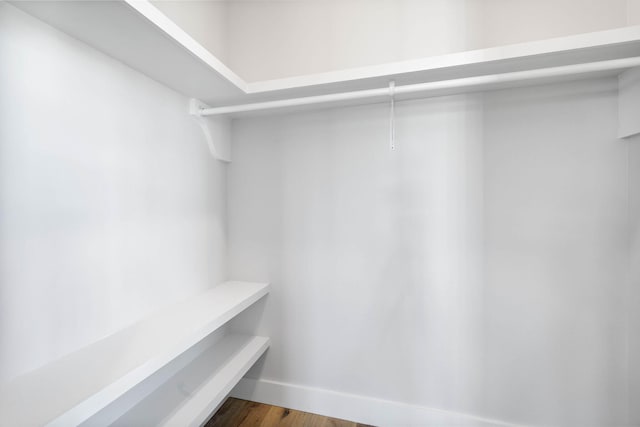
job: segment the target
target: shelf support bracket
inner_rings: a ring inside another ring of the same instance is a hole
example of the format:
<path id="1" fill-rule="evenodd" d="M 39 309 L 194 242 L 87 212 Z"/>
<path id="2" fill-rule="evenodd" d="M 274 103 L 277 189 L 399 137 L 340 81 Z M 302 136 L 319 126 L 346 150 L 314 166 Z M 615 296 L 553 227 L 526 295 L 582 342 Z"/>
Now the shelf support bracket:
<path id="1" fill-rule="evenodd" d="M 216 159 L 227 163 L 231 161 L 230 143 L 231 139 L 230 123 L 231 119 L 223 116 L 213 117 L 206 117 L 201 114 L 202 109 L 211 108 L 206 104 L 196 99 L 191 99 L 189 105 L 189 113 L 197 122 L 202 130 L 209 149 L 212 156 Z"/>

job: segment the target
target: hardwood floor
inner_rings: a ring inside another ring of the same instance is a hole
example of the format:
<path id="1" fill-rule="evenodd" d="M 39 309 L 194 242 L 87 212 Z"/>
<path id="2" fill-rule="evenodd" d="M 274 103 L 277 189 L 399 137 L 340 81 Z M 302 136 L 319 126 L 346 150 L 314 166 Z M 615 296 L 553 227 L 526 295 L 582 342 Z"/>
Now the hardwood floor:
<path id="1" fill-rule="evenodd" d="M 271 427 L 275 426 L 328 427 L 373 427 L 357 423 L 303 412 L 249 401 L 232 398 L 228 398 L 211 420 L 204 427 Z"/>

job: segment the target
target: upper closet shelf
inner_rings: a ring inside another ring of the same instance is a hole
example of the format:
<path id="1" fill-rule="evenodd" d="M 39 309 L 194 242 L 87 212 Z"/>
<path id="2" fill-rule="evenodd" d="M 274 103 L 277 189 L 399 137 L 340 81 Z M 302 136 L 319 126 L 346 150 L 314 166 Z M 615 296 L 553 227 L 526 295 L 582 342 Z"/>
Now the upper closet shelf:
<path id="1" fill-rule="evenodd" d="M 0 389 L 0 413 L 2 417 L 0 424 L 15 426 L 69 426 L 81 424 L 128 392 L 192 347 L 243 310 L 268 293 L 269 284 L 237 282 L 226 282 L 202 294 L 162 310 L 133 325 L 3 385 Z M 261 353 L 267 342 L 260 338 L 259 347 L 253 354 Z M 248 362 L 244 358 L 238 366 L 245 366 Z"/>
<path id="2" fill-rule="evenodd" d="M 61 30 L 116 58 L 160 82 L 189 97 L 199 99 L 212 106 L 230 105 L 384 88 L 392 80 L 399 86 L 521 71 L 636 57 L 640 57 L 640 26 L 631 27 L 431 57 L 422 59 L 267 81 L 245 82 L 206 49 L 146 0 L 125 0 L 123 1 L 87 2 L 15 1 L 14 5 Z M 609 70 L 598 74 L 616 75 L 621 70 Z"/>

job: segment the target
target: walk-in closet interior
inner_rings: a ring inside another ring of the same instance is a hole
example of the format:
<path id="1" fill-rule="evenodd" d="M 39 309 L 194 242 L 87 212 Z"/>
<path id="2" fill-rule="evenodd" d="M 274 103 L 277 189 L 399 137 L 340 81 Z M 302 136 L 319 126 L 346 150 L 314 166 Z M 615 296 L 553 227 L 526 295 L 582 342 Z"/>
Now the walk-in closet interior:
<path id="1" fill-rule="evenodd" d="M 640 0 L 344 0 L 0 1 L 0 427 L 204 426 L 230 397 L 378 427 L 640 427 Z M 236 426 L 271 426 L 256 418 L 238 418 Z M 279 425 L 311 425 L 282 418 Z"/>

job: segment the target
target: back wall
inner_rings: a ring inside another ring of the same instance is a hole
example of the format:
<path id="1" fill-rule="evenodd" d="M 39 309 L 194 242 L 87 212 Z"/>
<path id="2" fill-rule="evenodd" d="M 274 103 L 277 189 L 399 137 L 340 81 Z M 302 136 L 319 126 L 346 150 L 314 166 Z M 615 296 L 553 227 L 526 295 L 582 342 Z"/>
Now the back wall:
<path id="1" fill-rule="evenodd" d="M 605 79 L 500 91 L 482 94 L 397 103 L 397 152 L 388 148 L 388 105 L 381 104 L 277 116 L 238 119 L 234 122 L 233 161 L 229 168 L 229 266 L 233 278 L 271 281 L 274 289 L 264 305 L 255 308 L 234 326 L 272 337 L 272 346 L 263 364 L 249 375 L 284 388 L 280 403 L 304 400 L 312 408 L 322 405 L 311 398 L 324 389 L 340 401 L 350 396 L 393 401 L 522 424 L 596 426 L 625 424 L 627 415 L 626 311 L 628 243 L 627 145 L 616 138 L 617 80 Z"/>

